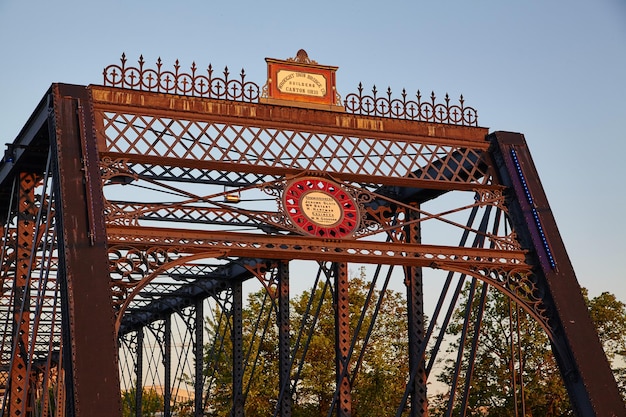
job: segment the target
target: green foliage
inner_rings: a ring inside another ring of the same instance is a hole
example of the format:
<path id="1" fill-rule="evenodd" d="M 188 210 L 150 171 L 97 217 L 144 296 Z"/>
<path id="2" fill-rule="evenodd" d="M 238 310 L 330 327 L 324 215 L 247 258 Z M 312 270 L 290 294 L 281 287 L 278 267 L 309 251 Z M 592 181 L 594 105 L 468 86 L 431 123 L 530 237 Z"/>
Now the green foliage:
<path id="1" fill-rule="evenodd" d="M 589 309 L 592 320 L 597 328 L 599 337 L 612 368 L 617 381 L 622 397 L 626 400 L 626 304 L 616 299 L 615 295 L 605 292 L 592 299 L 588 298 L 586 289 L 583 293 Z"/>
<path id="2" fill-rule="evenodd" d="M 154 417 L 159 412 L 163 412 L 164 408 L 164 397 L 161 395 L 153 388 L 149 389 L 144 388 L 142 392 L 142 404 L 141 417 Z M 122 393 L 122 413 L 123 417 L 136 417 L 136 404 L 135 400 L 137 391 L 135 387 L 132 388 Z"/>
<path id="3" fill-rule="evenodd" d="M 326 416 L 331 406 L 335 392 L 335 325 L 333 301 L 330 292 L 319 289 L 312 294 L 306 292 L 291 301 L 291 353 L 296 348 L 297 333 L 302 329 L 303 337 L 294 356 L 295 360 L 291 376 L 293 385 L 297 371 L 301 369 L 296 391 L 292 399 L 294 417 Z M 406 340 L 406 309 L 403 295 L 387 290 L 382 306 L 363 356 L 359 372 L 352 386 L 353 415 L 361 417 L 378 417 L 388 414 L 397 407 L 403 394 L 408 367 Z M 277 331 L 274 307 L 268 307 L 265 290 L 250 295 L 243 313 L 243 333 L 245 355 L 244 392 L 247 392 L 245 413 L 247 417 L 273 416 L 279 392 Z M 217 342 L 212 342 L 205 347 L 210 405 L 207 416 L 228 416 L 232 406 L 231 389 L 231 347 L 229 318 L 215 311 L 215 319 L 208 323 L 209 332 Z M 366 299 L 370 284 L 361 278 L 351 278 L 350 291 L 351 336 L 355 333 Z M 367 331 L 372 320 L 375 304 L 381 294 L 377 291 L 364 315 L 351 363 L 353 370 L 362 351 Z M 315 323 L 311 316 L 305 314 L 311 295 L 314 307 L 321 301 L 319 317 Z M 305 342 L 311 326 L 314 326 L 310 343 Z M 217 349 L 216 344 L 221 344 L 224 349 Z"/>
<path id="4" fill-rule="evenodd" d="M 573 416 L 567 393 L 545 332 L 541 326 L 507 297 L 491 287 L 486 298 L 480 334 L 480 342 L 477 349 L 468 403 L 468 415 L 492 415 L 505 417 L 519 415 L 542 416 Z M 626 342 L 626 310 L 624 304 L 616 300 L 612 294 L 605 293 L 589 301 L 585 290 L 584 294 L 589 310 L 623 393 L 625 384 L 624 357 Z M 455 313 L 454 320 L 446 331 L 455 340 L 449 345 L 449 356 L 444 360 L 443 371 L 437 378 L 449 387 L 452 383 L 456 356 L 459 346 L 465 310 L 459 306 Z M 444 415 L 441 411 L 447 407 L 450 391 L 439 395 L 431 401 L 431 416 Z M 462 376 L 466 374 L 472 336 L 471 333 L 465 345 Z M 465 382 L 462 378 L 458 381 L 454 415 L 459 412 L 459 397 L 462 393 Z M 471 315 L 475 318 L 478 312 L 479 297 L 473 297 Z M 461 305 L 465 305 L 470 294 L 469 285 L 464 290 Z M 481 291 L 483 284 L 477 286 L 477 292 Z"/>
<path id="5" fill-rule="evenodd" d="M 573 416 L 565 388 L 546 334 L 541 326 L 507 297 L 490 287 L 486 296 L 467 407 L 467 416 Z M 350 318 L 351 336 L 357 331 L 359 319 L 363 319 L 351 361 L 351 370 L 360 367 L 352 386 L 352 415 L 356 417 L 380 417 L 394 414 L 404 392 L 408 369 L 406 300 L 402 294 L 392 291 L 382 294 L 377 290 L 362 316 L 370 284 L 361 277 L 350 279 Z M 297 387 L 292 398 L 292 416 L 297 417 L 327 416 L 335 394 L 335 311 L 330 290 L 317 289 L 313 294 L 305 292 L 291 301 L 291 333 L 290 348 L 294 358 L 290 379 Z M 243 323 L 245 416 L 273 416 L 279 395 L 277 308 L 264 290 L 249 295 L 247 304 L 242 313 Z M 217 309 L 207 323 L 210 343 L 205 345 L 204 356 L 208 406 L 204 416 L 217 417 L 230 416 L 232 409 L 232 317 Z M 626 305 L 607 292 L 590 300 L 583 288 L 583 294 L 621 391 L 626 399 Z M 458 307 L 447 330 L 450 341 L 447 355 L 441 362 L 437 379 L 446 386 L 451 386 L 465 313 L 464 308 Z M 153 390 L 143 390 L 142 416 L 154 416 L 163 409 L 163 397 Z M 450 391 L 429 396 L 430 417 L 443 416 L 448 406 Z M 123 417 L 135 417 L 135 388 L 123 393 Z M 374 306 L 381 295 L 384 300 L 365 349 L 364 344 L 373 316 Z M 460 377 L 452 415 L 458 415 L 465 381 Z M 176 405 L 173 411 L 180 417 L 191 415 L 192 403 Z M 470 313 L 474 319 L 479 311 L 479 296 L 473 295 Z M 318 318 L 314 321 L 307 309 L 312 297 L 312 307 L 321 306 Z M 471 329 L 464 351 L 464 364 L 468 363 L 472 335 Z M 470 295 L 469 287 L 465 287 L 459 305 L 465 305 Z M 303 336 L 296 349 L 296 340 L 300 328 Z M 484 284 L 477 283 L 476 294 L 480 295 Z M 459 375 L 467 375 L 466 364 Z M 306 343 L 310 331 L 310 342 Z"/>

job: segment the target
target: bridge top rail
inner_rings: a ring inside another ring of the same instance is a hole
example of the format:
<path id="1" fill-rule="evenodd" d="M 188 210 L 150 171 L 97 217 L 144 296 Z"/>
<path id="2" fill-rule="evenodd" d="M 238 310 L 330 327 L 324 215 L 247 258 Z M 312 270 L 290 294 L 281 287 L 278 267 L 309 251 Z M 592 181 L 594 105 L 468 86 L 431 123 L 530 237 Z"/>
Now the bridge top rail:
<path id="1" fill-rule="evenodd" d="M 154 67 L 149 67 L 141 55 L 136 65 L 130 65 L 124 53 L 119 64 L 110 64 L 103 69 L 103 85 L 106 86 L 195 97 L 257 103 L 267 95 L 267 88 L 247 79 L 244 69 L 237 73 L 233 73 L 226 67 L 220 75 L 210 63 L 205 70 L 200 69 L 194 61 L 188 71 L 182 68 L 180 62 L 176 60 L 172 69 L 165 68 L 162 59 L 158 58 Z M 399 97 L 394 97 L 392 90 L 380 91 L 374 85 L 370 93 L 366 91 L 360 82 L 356 92 L 348 93 L 343 101 L 337 94 L 337 104 L 347 113 L 366 116 L 372 116 L 456 125 L 478 127 L 477 109 L 467 105 L 462 95 L 455 104 L 447 93 L 442 102 L 438 102 L 434 92 L 429 95 L 424 95 L 418 90 L 413 97 L 404 88 Z"/>

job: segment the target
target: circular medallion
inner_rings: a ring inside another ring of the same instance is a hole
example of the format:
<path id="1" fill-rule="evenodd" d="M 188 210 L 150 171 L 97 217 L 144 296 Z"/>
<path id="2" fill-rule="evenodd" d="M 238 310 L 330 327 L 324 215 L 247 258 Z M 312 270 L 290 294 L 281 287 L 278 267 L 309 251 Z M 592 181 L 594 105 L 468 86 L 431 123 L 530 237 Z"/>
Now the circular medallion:
<path id="1" fill-rule="evenodd" d="M 340 238 L 351 235 L 359 225 L 359 215 L 356 203 L 353 199 L 340 185 L 322 178 L 305 177 L 297 179 L 287 184 L 283 196 L 283 204 L 286 213 L 297 228 L 309 235 L 325 238 Z"/>

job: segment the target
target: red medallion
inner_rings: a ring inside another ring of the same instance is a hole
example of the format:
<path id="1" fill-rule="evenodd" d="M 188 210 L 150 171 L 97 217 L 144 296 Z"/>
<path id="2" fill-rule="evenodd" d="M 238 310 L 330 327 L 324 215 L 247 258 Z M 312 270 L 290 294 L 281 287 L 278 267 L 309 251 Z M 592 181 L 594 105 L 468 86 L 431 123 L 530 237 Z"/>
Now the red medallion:
<path id="1" fill-rule="evenodd" d="M 351 235 L 357 229 L 359 222 L 359 213 L 355 201 L 340 185 L 322 178 L 307 177 L 295 180 L 287 184 L 283 197 L 283 202 L 286 213 L 297 228 L 307 234 L 324 238 L 340 238 Z"/>

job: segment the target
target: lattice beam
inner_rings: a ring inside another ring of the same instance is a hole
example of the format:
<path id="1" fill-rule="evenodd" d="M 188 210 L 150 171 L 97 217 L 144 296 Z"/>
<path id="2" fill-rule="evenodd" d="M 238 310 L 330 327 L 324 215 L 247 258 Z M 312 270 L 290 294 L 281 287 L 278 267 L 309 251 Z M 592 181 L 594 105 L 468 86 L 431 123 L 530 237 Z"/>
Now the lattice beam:
<path id="1" fill-rule="evenodd" d="M 265 235 L 212 231 L 208 232 L 173 229 L 125 227 L 108 227 L 109 243 L 112 247 L 118 246 L 144 249 L 161 247 L 181 253 L 185 252 L 198 254 L 215 250 L 223 250 L 225 255 L 252 258 L 326 260 L 336 260 L 341 259 L 347 262 L 372 262 L 388 264 L 449 268 L 453 270 L 457 268 L 478 269 L 484 268 L 514 271 L 527 269 L 524 251 L 475 248 L 466 248 L 413 244 L 408 243 L 401 245 L 390 243 L 356 240 L 321 240 L 317 238 L 300 236 L 269 236 Z"/>

